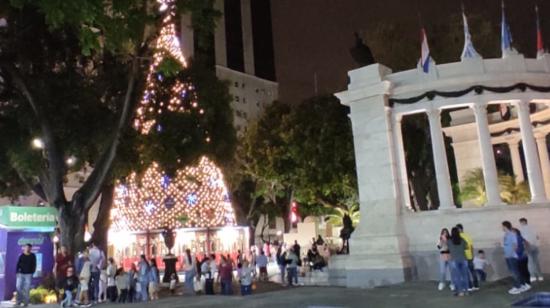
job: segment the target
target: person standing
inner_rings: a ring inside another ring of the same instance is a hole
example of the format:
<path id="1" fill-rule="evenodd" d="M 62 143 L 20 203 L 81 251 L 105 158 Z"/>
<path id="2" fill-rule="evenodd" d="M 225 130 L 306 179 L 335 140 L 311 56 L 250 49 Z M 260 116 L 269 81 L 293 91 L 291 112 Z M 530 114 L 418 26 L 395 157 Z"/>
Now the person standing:
<path id="1" fill-rule="evenodd" d="M 58 252 L 55 257 L 55 262 L 53 272 L 55 276 L 56 282 L 56 286 L 58 290 L 62 289 L 62 285 L 65 280 L 68 268 L 72 266 L 73 261 L 73 257 L 68 254 L 66 246 L 61 246 Z"/>
<path id="2" fill-rule="evenodd" d="M 268 279 L 268 273 L 267 271 L 268 259 L 263 250 L 261 250 L 260 253 L 261 254 L 256 257 L 256 263 L 259 269 L 259 276 L 260 280 L 265 281 L 269 280 Z"/>
<path id="3" fill-rule="evenodd" d="M 283 250 L 282 244 L 278 247 L 276 255 L 277 263 L 279 267 L 281 279 L 281 284 L 283 285 L 285 284 L 286 264 L 286 252 L 284 251 Z"/>
<path id="4" fill-rule="evenodd" d="M 103 252 L 92 242 L 90 245 L 88 253 L 90 263 L 92 264 L 90 271 L 91 277 L 90 275 L 89 296 L 90 300 L 94 303 L 98 302 L 99 296 L 99 292 L 100 274 L 101 270 L 104 266 L 105 262 L 105 256 Z"/>
<path id="5" fill-rule="evenodd" d="M 530 277 L 530 273 L 528 267 L 528 261 L 527 250 L 528 244 L 522 236 L 521 232 L 517 229 L 513 227 L 513 231 L 517 237 L 517 242 L 518 242 L 516 251 L 518 258 L 518 270 L 520 279 L 521 291 L 523 292 L 527 291 L 531 289 Z"/>
<path id="6" fill-rule="evenodd" d="M 529 224 L 526 218 L 519 218 L 520 225 L 519 229 L 523 237 L 529 244 L 527 249 L 527 253 L 529 261 L 530 271 L 532 275 L 530 279 L 532 283 L 537 280 L 542 282 L 544 280 L 541 269 L 539 259 L 539 238 L 537 234 Z"/>
<path id="7" fill-rule="evenodd" d="M 145 302 L 148 301 L 148 295 L 149 273 L 149 264 L 146 259 L 145 255 L 141 255 L 140 260 L 138 266 L 138 279 L 139 287 L 140 299 Z"/>
<path id="8" fill-rule="evenodd" d="M 129 271 L 126 273 L 128 282 L 128 290 L 127 301 L 131 303 L 132 302 L 134 302 L 136 294 L 136 274 L 137 270 L 135 265 L 136 264 L 132 263 Z"/>
<path id="9" fill-rule="evenodd" d="M 439 251 L 439 270 L 440 276 L 438 287 L 439 292 L 444 289 L 446 285 L 447 281 L 446 277 L 447 275 L 447 271 L 450 271 L 450 253 L 448 243 L 450 236 L 448 229 L 446 228 L 441 230 L 437 247 Z M 451 286 L 453 285 L 451 282 Z"/>
<path id="10" fill-rule="evenodd" d="M 502 222 L 502 227 L 504 232 L 503 245 L 504 251 L 504 255 L 509 272 L 512 276 L 513 282 L 513 288 L 508 291 L 509 294 L 516 295 L 521 293 L 521 286 L 519 272 L 519 267 L 518 256 L 516 251 L 518 246 L 518 242 L 516 234 L 512 230 L 512 224 L 508 221 Z"/>
<path id="11" fill-rule="evenodd" d="M 185 253 L 185 254 L 183 258 L 184 263 L 185 279 L 185 288 L 188 293 L 193 294 L 195 293 L 194 286 L 194 278 L 196 274 L 196 269 L 197 267 L 196 262 L 196 258 L 191 254 L 191 250 L 186 248 Z"/>
<path id="12" fill-rule="evenodd" d="M 159 277 L 159 271 L 156 262 L 157 261 L 153 258 L 150 262 L 151 265 L 149 273 L 150 273 L 149 278 L 149 287 L 148 285 L 149 295 L 151 300 L 155 300 L 158 299 L 158 289 L 160 280 Z"/>
<path id="13" fill-rule="evenodd" d="M 448 241 L 448 247 L 450 254 L 450 261 L 451 275 L 455 289 L 455 296 L 465 296 L 468 292 L 468 287 L 469 273 L 468 264 L 466 256 L 466 241 L 461 237 L 459 229 L 456 227 L 451 230 L 451 234 L 450 241 Z"/>
<path id="14" fill-rule="evenodd" d="M 23 246 L 23 251 L 18 260 L 16 268 L 16 287 L 17 293 L 16 304 L 18 307 L 22 303 L 25 307 L 29 305 L 30 298 L 30 290 L 32 279 L 32 277 L 36 270 L 36 257 L 34 253 L 32 253 L 32 246 L 30 243 Z"/>
<path id="15" fill-rule="evenodd" d="M 295 252 L 294 251 L 294 247 L 289 250 L 287 254 L 286 259 L 288 274 L 288 285 L 289 287 L 293 285 L 293 280 L 297 286 L 298 283 L 297 272 L 297 271 L 299 259 Z"/>
<path id="16" fill-rule="evenodd" d="M 89 287 L 91 275 L 91 269 L 92 265 L 87 254 L 84 254 L 82 258 L 82 265 L 81 270 L 79 274 L 79 294 L 78 298 L 80 303 L 80 307 L 90 307 L 91 305 L 89 298 Z"/>
<path id="17" fill-rule="evenodd" d="M 222 255 L 221 263 L 220 263 L 218 279 L 219 279 L 221 286 L 222 294 L 225 295 L 231 295 L 233 294 L 232 287 L 233 273 L 233 269 L 232 262 Z"/>
<path id="18" fill-rule="evenodd" d="M 121 303 L 126 303 L 128 295 L 129 286 L 129 282 L 128 277 L 124 271 L 122 267 L 117 270 L 117 272 L 115 278 L 116 288 L 118 292 L 118 302 Z"/>
<path id="19" fill-rule="evenodd" d="M 113 258 L 109 258 L 108 261 L 108 265 L 106 270 L 107 278 L 107 296 L 108 300 L 112 303 L 116 302 L 118 293 L 117 290 L 116 282 L 115 278 L 117 271 L 117 267 L 115 262 Z"/>
<path id="20" fill-rule="evenodd" d="M 241 295 L 244 296 L 251 295 L 252 293 L 252 275 L 253 269 L 249 266 L 249 262 L 247 260 L 243 260 L 242 267 L 239 276 L 241 288 Z"/>
<path id="21" fill-rule="evenodd" d="M 301 247 L 298 243 L 296 239 L 292 248 L 292 249 L 294 253 L 298 258 L 298 266 L 300 266 L 302 265 L 301 256 Z"/>
<path id="22" fill-rule="evenodd" d="M 469 234 L 464 232 L 464 228 L 462 224 L 457 224 L 456 227 L 460 230 L 460 235 L 465 242 L 467 246 L 466 247 L 465 253 L 468 265 L 469 273 L 469 277 L 468 281 L 469 287 L 469 291 L 475 291 L 479 290 L 479 284 L 475 270 L 473 262 L 474 254 L 474 250 L 473 241 Z"/>

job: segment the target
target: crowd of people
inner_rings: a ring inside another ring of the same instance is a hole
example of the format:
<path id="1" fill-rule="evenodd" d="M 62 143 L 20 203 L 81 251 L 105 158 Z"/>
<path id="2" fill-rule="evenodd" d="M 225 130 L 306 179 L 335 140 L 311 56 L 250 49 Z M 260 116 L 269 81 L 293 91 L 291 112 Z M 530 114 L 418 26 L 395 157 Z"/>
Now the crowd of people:
<path id="1" fill-rule="evenodd" d="M 486 258 L 483 250 L 475 252 L 472 238 L 465 232 L 462 224 L 458 224 L 449 231 L 446 227 L 441 230 L 437 247 L 440 255 L 439 270 L 440 275 L 438 290 L 442 290 L 449 286 L 456 296 L 464 296 L 480 289 L 480 284 L 486 280 L 487 276 L 486 270 L 490 265 Z M 519 228 L 514 228 L 508 220 L 501 223 L 504 232 L 503 243 L 504 257 L 508 269 L 514 281 L 513 286 L 507 293 L 514 295 L 522 293 L 531 289 L 531 283 L 535 281 L 542 281 L 543 278 L 538 258 L 539 251 L 538 246 L 538 237 L 536 233 L 528 224 L 527 219 L 521 217 Z M 451 278 L 450 284 L 447 283 L 447 274 L 449 270 Z M 528 269 L 531 264 L 531 270 Z"/>
<path id="2" fill-rule="evenodd" d="M 61 307 L 88 307 L 101 302 L 122 303 L 155 300 L 159 298 L 160 274 L 155 258 L 148 259 L 144 254 L 140 256 L 139 262 L 133 263 L 126 269 L 112 258 L 108 258 L 100 248 L 91 243 L 89 247 L 73 258 L 65 247 L 61 246 L 56 254 L 53 273 Z M 256 281 L 269 281 L 268 266 L 271 262 L 279 264 L 282 285 L 293 286 L 298 284 L 299 269 L 322 270 L 326 265 L 330 255 L 327 244 L 320 237 L 312 240 L 311 246 L 302 260 L 301 246 L 296 241 L 292 246 L 264 244 L 263 248 L 252 248 L 247 256 L 238 251 L 236 258 L 221 254 L 205 256 L 199 260 L 188 248 L 183 254 L 181 268 L 184 275 L 183 288 L 185 294 L 214 294 L 217 288 L 222 295 L 234 295 L 233 283 L 237 280 L 242 296 L 251 295 Z M 32 252 L 32 247 L 29 243 L 24 248 L 17 264 L 17 305 L 28 305 L 32 275 L 36 269 L 36 257 Z M 168 284 L 170 293 L 175 294 L 179 284 L 179 278 L 175 272 L 170 278 Z"/>

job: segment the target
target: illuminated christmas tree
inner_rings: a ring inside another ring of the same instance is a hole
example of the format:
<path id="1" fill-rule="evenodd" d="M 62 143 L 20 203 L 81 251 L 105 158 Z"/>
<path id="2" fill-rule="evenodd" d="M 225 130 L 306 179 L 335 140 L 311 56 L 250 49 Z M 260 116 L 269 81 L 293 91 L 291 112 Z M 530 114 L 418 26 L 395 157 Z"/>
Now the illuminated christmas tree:
<path id="1" fill-rule="evenodd" d="M 174 21 L 176 13 L 175 4 L 175 0 L 156 0 L 159 4 L 159 11 L 164 14 L 163 19 L 162 27 L 155 43 L 155 51 L 151 65 L 147 76 L 145 89 L 134 121 L 134 128 L 143 134 L 148 134 L 155 126 L 158 131 L 162 130 L 162 125 L 158 123 L 157 117 L 166 111 L 171 112 L 177 112 L 194 113 L 194 115 L 200 115 L 204 114 L 204 110 L 199 107 L 196 91 L 191 81 L 182 73 L 183 69 L 187 68 L 187 62 L 181 50 L 180 42 L 177 36 Z"/>
<path id="2" fill-rule="evenodd" d="M 121 183 L 116 187 L 114 199 L 114 207 L 111 213 L 114 231 L 139 231 L 169 229 L 173 229 L 185 227 L 194 227 L 203 228 L 229 226 L 235 225 L 235 216 L 228 195 L 221 170 L 208 158 L 202 157 L 197 166 L 187 167 L 178 171 L 174 177 L 170 177 L 159 169 L 158 165 L 153 164 L 141 178 L 135 173 L 129 176 L 125 183 Z"/>

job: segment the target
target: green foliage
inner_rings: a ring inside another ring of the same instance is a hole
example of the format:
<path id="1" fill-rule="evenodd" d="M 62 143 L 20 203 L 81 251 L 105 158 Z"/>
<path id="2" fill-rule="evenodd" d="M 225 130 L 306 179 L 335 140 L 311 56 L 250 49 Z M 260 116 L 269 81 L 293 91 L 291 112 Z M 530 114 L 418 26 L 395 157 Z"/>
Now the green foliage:
<path id="1" fill-rule="evenodd" d="M 327 216 L 325 220 L 330 223 L 334 226 L 343 226 L 343 219 L 346 214 L 350 216 L 354 227 L 359 223 L 360 217 L 359 204 L 350 204 L 345 208 L 333 208 L 331 213 Z"/>
<path id="2" fill-rule="evenodd" d="M 174 57 L 166 56 L 157 67 L 157 71 L 158 73 L 162 73 L 165 77 L 175 77 L 181 72 L 183 68 L 178 61 L 173 58 Z"/>
<path id="3" fill-rule="evenodd" d="M 30 303 L 34 305 L 37 304 L 42 304 L 46 302 L 46 297 L 49 297 L 56 296 L 55 290 L 50 290 L 45 288 L 41 286 L 38 287 L 30 290 Z"/>
<path id="4" fill-rule="evenodd" d="M 526 204 L 530 199 L 530 191 L 527 183 L 525 182 L 516 183 L 516 182 L 513 176 L 505 174 L 499 174 L 498 179 L 499 183 L 500 195 L 502 201 L 508 204 Z M 461 190 L 461 200 L 466 201 L 470 201 L 479 206 L 484 205 L 487 201 L 485 186 L 482 169 L 476 168 L 467 172 L 464 179 L 464 184 Z"/>
<path id="5" fill-rule="evenodd" d="M 333 96 L 311 98 L 296 107 L 276 102 L 269 106 L 259 120 L 249 126 L 237 155 L 240 164 L 237 170 L 245 180 L 253 183 L 246 191 L 264 202 L 256 211 L 261 212 L 268 209 L 279 211 L 271 214 L 287 219 L 290 200 L 299 201 L 299 212 L 302 217 L 313 215 L 324 215 L 331 212 L 330 208 L 339 207 L 343 209 L 357 205 L 355 166 L 352 134 L 346 108 L 339 103 Z"/>

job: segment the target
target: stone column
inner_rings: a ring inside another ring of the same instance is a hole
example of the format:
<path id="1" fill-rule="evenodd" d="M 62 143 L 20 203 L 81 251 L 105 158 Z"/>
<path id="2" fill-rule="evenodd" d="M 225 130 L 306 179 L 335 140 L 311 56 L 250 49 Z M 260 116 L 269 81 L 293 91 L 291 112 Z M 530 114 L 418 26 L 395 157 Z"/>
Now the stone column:
<path id="1" fill-rule="evenodd" d="M 440 109 L 433 109 L 427 111 L 429 122 L 434 164 L 435 169 L 438 193 L 440 204 L 439 209 L 446 209 L 454 207 L 454 203 L 447 159 L 444 141 L 441 124 L 440 113 Z"/>
<path id="2" fill-rule="evenodd" d="M 476 124 L 479 141 L 482 160 L 482 167 L 488 206 L 497 205 L 502 203 L 500 196 L 498 177 L 489 127 L 487 117 L 487 103 L 478 103 L 470 106 L 473 109 L 476 121 Z"/>
<path id="3" fill-rule="evenodd" d="M 547 147 L 546 136 L 545 134 L 541 134 L 536 136 L 536 140 L 542 173 L 543 180 L 547 198 L 550 199 L 550 160 Z"/>
<path id="4" fill-rule="evenodd" d="M 402 132 L 402 128 L 401 124 L 402 120 L 402 115 L 392 115 L 393 134 L 395 149 L 395 153 L 397 168 L 397 176 L 399 181 L 402 205 L 403 206 L 409 209 L 411 208 L 409 187 L 405 153 Z"/>
<path id="5" fill-rule="evenodd" d="M 509 149 L 510 153 L 512 166 L 514 175 L 515 177 L 516 183 L 519 183 L 525 181 L 522 164 L 519 151 L 519 140 L 514 140 L 516 141 L 512 141 L 508 142 Z"/>
<path id="6" fill-rule="evenodd" d="M 514 104 L 517 108 L 522 140 L 523 149 L 527 168 L 528 179 L 531 195 L 531 203 L 541 203 L 546 201 L 542 175 L 532 126 L 530 118 L 529 105 L 529 101 L 516 101 Z"/>

